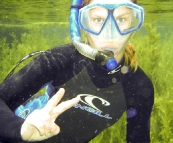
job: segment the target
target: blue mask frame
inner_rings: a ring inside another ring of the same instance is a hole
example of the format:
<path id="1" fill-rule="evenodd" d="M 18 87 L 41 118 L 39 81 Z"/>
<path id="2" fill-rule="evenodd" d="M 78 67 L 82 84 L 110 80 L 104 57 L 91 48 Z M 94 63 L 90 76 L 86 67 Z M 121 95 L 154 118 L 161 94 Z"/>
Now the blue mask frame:
<path id="1" fill-rule="evenodd" d="M 79 12 L 78 21 L 80 28 L 87 32 L 88 32 L 95 35 L 99 35 L 104 28 L 108 19 L 108 18 L 112 17 L 110 18 L 114 19 L 113 21 L 116 28 L 120 35 L 126 35 L 136 31 L 141 28 L 142 25 L 144 21 L 144 9 L 142 7 L 135 4 L 131 2 L 124 2 L 126 3 L 112 4 L 104 4 L 96 3 L 92 3 L 80 9 Z M 125 6 L 139 11 L 140 21 L 140 22 L 137 27 L 133 28 L 130 29 L 123 32 L 120 31 L 118 25 L 115 20 L 113 17 L 113 13 L 112 11 L 116 8 L 121 7 L 124 6 Z M 104 24 L 99 32 L 95 32 L 85 28 L 82 23 L 81 21 L 82 13 L 84 11 L 88 9 L 90 9 L 94 7 L 96 7 L 97 6 L 103 7 L 107 9 L 108 9 L 108 16 L 105 21 Z"/>

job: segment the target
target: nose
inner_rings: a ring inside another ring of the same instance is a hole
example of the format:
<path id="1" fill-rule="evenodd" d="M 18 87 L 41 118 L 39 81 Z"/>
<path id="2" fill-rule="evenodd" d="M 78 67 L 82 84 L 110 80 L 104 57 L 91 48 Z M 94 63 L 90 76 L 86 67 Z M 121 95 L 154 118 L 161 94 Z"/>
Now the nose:
<path id="1" fill-rule="evenodd" d="M 111 16 L 109 16 L 106 23 L 105 24 L 105 25 L 102 31 L 103 33 L 103 37 L 106 39 L 115 39 L 117 36 L 118 32 L 116 28 L 115 24 Z"/>

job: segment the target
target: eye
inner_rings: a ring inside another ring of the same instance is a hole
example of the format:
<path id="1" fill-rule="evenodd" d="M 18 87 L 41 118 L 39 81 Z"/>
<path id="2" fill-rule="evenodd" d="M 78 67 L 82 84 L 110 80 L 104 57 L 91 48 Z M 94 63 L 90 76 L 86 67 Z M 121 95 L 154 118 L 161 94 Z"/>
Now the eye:
<path id="1" fill-rule="evenodd" d="M 125 15 L 121 16 L 117 18 L 116 19 L 118 25 L 120 26 L 126 24 L 128 24 L 128 26 L 131 21 L 130 15 L 128 14 Z"/>
<path id="2" fill-rule="evenodd" d="M 95 23 L 100 24 L 104 23 L 104 19 L 102 18 L 95 18 L 94 21 Z"/>
<path id="3" fill-rule="evenodd" d="M 123 15 L 122 17 L 116 19 L 116 20 L 118 24 L 122 24 L 126 22 L 127 21 L 127 17 L 126 19 Z"/>
<path id="4" fill-rule="evenodd" d="M 126 21 L 125 18 L 121 18 L 117 19 L 118 24 L 119 23 L 122 23 Z"/>

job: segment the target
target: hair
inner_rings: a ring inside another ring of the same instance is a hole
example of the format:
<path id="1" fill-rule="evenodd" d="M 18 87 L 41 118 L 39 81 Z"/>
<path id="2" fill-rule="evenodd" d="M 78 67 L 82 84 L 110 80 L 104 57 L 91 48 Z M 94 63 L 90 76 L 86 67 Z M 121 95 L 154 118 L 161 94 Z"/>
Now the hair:
<path id="1" fill-rule="evenodd" d="M 92 0 L 83 0 L 82 6 L 83 5 L 84 6 L 89 4 Z M 130 0 L 134 3 L 137 4 L 137 0 Z"/>
<path id="2" fill-rule="evenodd" d="M 125 65 L 129 65 L 132 70 L 135 71 L 137 70 L 138 63 L 136 54 L 134 45 L 130 43 L 126 45 L 124 56 L 125 60 Z"/>
<path id="3" fill-rule="evenodd" d="M 124 55 L 125 61 L 124 65 L 125 63 L 125 65 L 129 65 L 131 69 L 135 72 L 137 69 L 138 63 L 136 54 L 134 45 L 133 45 L 130 43 L 129 42 L 126 46 Z M 82 4 L 84 6 L 88 5 L 91 1 L 92 0 L 84 0 Z M 137 0 L 130 0 L 134 3 L 137 4 Z M 85 42 L 88 43 L 88 40 Z"/>

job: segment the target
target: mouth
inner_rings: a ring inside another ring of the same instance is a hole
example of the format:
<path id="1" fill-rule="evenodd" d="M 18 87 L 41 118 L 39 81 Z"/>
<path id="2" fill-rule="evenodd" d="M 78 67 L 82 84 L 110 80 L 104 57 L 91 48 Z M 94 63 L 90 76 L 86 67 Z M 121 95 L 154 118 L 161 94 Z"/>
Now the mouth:
<path id="1" fill-rule="evenodd" d="M 115 56 L 117 52 L 117 48 L 103 48 L 103 50 L 105 50 L 110 51 L 114 53 Z"/>

